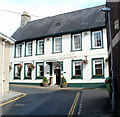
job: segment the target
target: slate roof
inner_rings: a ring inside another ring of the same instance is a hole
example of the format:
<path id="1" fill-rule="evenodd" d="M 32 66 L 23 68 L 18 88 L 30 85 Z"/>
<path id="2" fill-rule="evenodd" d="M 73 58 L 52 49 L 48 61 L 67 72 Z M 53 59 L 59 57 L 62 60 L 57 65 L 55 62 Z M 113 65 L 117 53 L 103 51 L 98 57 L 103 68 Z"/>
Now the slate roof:
<path id="1" fill-rule="evenodd" d="M 83 31 L 88 30 L 99 27 L 104 27 L 105 25 L 105 13 L 100 11 L 100 8 L 104 7 L 106 5 L 101 5 L 99 6 L 98 6 L 81 10 L 79 10 L 67 13 L 45 18 L 33 21 L 28 22 L 26 25 L 19 27 L 16 31 L 12 36 L 12 37 L 18 41 L 28 40 L 32 39 L 43 38 L 51 36 L 59 35 L 64 34 L 70 33 Z"/>

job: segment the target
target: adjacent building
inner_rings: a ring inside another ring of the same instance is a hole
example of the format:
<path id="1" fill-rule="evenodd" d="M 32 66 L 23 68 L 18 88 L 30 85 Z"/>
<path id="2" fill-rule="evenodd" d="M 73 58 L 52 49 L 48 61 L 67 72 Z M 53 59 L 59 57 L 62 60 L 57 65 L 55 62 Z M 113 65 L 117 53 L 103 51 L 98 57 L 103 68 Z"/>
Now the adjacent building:
<path id="1" fill-rule="evenodd" d="M 115 103 L 114 108 L 115 106 L 115 111 L 119 113 L 120 113 L 120 92 L 119 94 L 120 90 L 120 12 L 119 14 L 120 10 L 120 0 L 107 0 L 107 8 L 108 6 L 111 10 L 110 15 L 111 19 L 110 23 L 111 21 L 111 25 L 112 39 L 112 44 L 113 48 L 112 46 L 113 58 L 113 72 L 114 86 L 115 100 L 114 98 Z M 110 44 L 108 42 L 109 54 L 109 61 L 111 57 L 111 49 L 109 47 Z M 109 62 L 109 63 L 111 67 L 111 62 Z M 108 40 L 109 38 L 109 33 L 108 35 Z M 110 74 L 111 76 L 111 71 Z"/>
<path id="2" fill-rule="evenodd" d="M 9 67 L 10 63 L 9 64 L 10 61 L 10 52 L 11 44 L 14 44 L 15 40 L 14 39 L 7 36 L 0 32 L 0 95 L 2 95 L 8 92 L 9 90 L 9 77 L 10 65 Z"/>
<path id="3" fill-rule="evenodd" d="M 11 49 L 11 53 L 15 53 L 11 58 L 12 69 L 10 73 L 11 75 L 10 79 L 10 83 L 18 83 L 38 84 L 42 83 L 43 76 L 46 76 L 49 81 L 51 85 L 56 85 L 54 84 L 60 85 L 61 81 L 61 75 L 64 75 L 68 83 L 68 86 L 75 87 L 104 87 L 105 77 L 109 77 L 108 68 L 108 64 L 107 60 L 108 56 L 107 49 L 107 39 L 106 30 L 105 17 L 105 13 L 101 12 L 100 8 L 104 7 L 104 5 L 99 6 L 81 10 L 71 12 L 41 19 L 33 21 L 30 21 L 30 17 L 25 11 L 21 18 L 24 16 L 24 20 L 20 20 L 26 22 L 21 25 L 15 32 L 12 37 L 16 39 L 16 42 Z M 24 21 L 25 19 L 28 21 Z"/>

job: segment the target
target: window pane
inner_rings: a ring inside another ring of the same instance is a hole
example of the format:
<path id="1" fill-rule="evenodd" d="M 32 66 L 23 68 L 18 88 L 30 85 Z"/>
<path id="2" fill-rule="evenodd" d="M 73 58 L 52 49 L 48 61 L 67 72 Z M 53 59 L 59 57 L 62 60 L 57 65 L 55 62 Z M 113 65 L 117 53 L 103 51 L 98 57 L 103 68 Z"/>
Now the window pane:
<path id="1" fill-rule="evenodd" d="M 32 42 L 27 42 L 27 55 L 31 55 L 32 53 Z"/>
<path id="2" fill-rule="evenodd" d="M 95 70 L 96 74 L 94 75 L 101 74 L 102 74 L 102 69 L 97 69 Z"/>
<path id="3" fill-rule="evenodd" d="M 44 50 L 44 41 L 42 40 L 41 39 L 38 43 L 38 54 L 43 54 Z"/>
<path id="4" fill-rule="evenodd" d="M 55 49 L 54 48 L 55 52 L 60 52 L 61 50 L 61 38 L 60 37 L 58 38 L 54 38 L 54 47 Z"/>
<path id="5" fill-rule="evenodd" d="M 20 57 L 21 55 L 21 51 L 22 45 L 21 44 L 17 44 L 16 47 L 16 57 Z"/>
<path id="6" fill-rule="evenodd" d="M 102 64 L 96 64 L 95 67 L 97 69 L 102 69 Z"/>
<path id="7" fill-rule="evenodd" d="M 80 45 L 81 35 L 79 34 L 75 34 L 77 35 L 73 35 L 73 49 L 76 50 L 81 48 Z"/>
<path id="8" fill-rule="evenodd" d="M 81 70 L 75 70 L 75 75 L 81 75 Z"/>
<path id="9" fill-rule="evenodd" d="M 15 67 L 14 75 L 15 79 L 18 78 L 16 79 L 20 79 L 21 75 L 21 70 L 22 69 L 18 68 L 18 64 L 16 64 Z"/>
<path id="10" fill-rule="evenodd" d="M 81 75 L 81 63 L 79 62 L 74 62 L 74 73 L 73 71 L 74 74 L 72 75 Z"/>
<path id="11" fill-rule="evenodd" d="M 42 63 L 38 63 L 37 66 L 37 77 L 44 76 L 44 64 Z"/>
<path id="12" fill-rule="evenodd" d="M 28 67 L 27 76 L 30 76 L 31 77 L 32 70 L 33 69 L 29 68 Z"/>
<path id="13" fill-rule="evenodd" d="M 101 47 L 102 45 L 102 32 L 100 31 L 95 31 L 97 32 L 93 32 L 93 39 L 94 47 Z"/>
<path id="14" fill-rule="evenodd" d="M 103 60 L 95 60 L 94 63 L 95 63 L 94 66 L 94 74 L 93 75 L 103 74 Z"/>
<path id="15" fill-rule="evenodd" d="M 20 70 L 21 69 L 17 68 L 17 76 L 20 76 Z"/>

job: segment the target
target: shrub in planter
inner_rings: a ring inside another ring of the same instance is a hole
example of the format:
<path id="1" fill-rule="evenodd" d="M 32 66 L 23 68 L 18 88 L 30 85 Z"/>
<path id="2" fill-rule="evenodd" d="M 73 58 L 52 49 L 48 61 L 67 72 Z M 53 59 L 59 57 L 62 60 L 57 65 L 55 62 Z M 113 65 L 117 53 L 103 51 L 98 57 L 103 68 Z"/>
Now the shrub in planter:
<path id="1" fill-rule="evenodd" d="M 61 86 L 62 88 L 66 88 L 67 86 L 67 82 L 64 76 L 61 78 Z"/>
<path id="2" fill-rule="evenodd" d="M 82 79 L 82 75 L 74 75 L 73 74 L 72 79 Z"/>
<path id="3" fill-rule="evenodd" d="M 104 75 L 102 74 L 96 74 L 98 75 L 93 75 L 92 78 L 104 78 Z"/>
<path id="4" fill-rule="evenodd" d="M 110 98 L 112 98 L 112 77 L 108 77 L 105 79 L 106 87 L 106 88 L 109 94 Z"/>
<path id="5" fill-rule="evenodd" d="M 43 86 L 46 87 L 48 86 L 48 81 L 46 77 L 44 75 L 43 80 Z"/>

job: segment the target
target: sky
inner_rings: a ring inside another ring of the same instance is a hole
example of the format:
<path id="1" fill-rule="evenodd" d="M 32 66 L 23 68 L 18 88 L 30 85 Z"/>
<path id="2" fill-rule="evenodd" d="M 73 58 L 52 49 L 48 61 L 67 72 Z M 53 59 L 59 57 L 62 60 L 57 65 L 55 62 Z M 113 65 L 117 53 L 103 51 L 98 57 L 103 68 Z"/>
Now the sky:
<path id="1" fill-rule="evenodd" d="M 28 12 L 29 15 L 31 15 L 31 21 L 34 20 L 40 19 L 45 17 L 52 16 L 56 15 L 73 11 L 87 8 L 96 6 L 105 4 L 106 0 L 0 0 L 0 31 L 8 36 L 12 36 L 13 33 L 20 27 L 21 19 L 21 15 L 23 12 L 24 11 Z M 7 11 L 9 12 L 6 12 Z"/>

